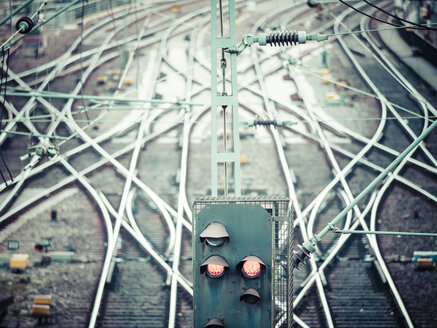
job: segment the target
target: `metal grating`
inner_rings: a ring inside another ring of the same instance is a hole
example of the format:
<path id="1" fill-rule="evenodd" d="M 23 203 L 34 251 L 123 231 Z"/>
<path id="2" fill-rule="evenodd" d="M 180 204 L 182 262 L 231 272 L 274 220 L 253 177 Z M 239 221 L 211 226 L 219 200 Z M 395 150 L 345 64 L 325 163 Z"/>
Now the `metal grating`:
<path id="1" fill-rule="evenodd" d="M 293 211 L 291 208 L 287 215 L 283 216 L 274 217 L 275 221 L 274 230 L 274 261 L 273 265 L 274 271 L 274 277 L 273 292 L 275 303 L 275 318 L 274 320 L 276 328 L 292 327 L 293 299 L 293 268 L 291 264 L 293 244 Z"/>
<path id="2" fill-rule="evenodd" d="M 194 213 L 196 217 L 203 208 L 212 204 L 242 204 L 261 205 L 265 210 L 271 214 L 274 221 L 274 226 L 272 238 L 273 248 L 273 261 L 272 265 L 273 271 L 273 289 L 272 293 L 274 301 L 274 311 L 272 327 L 279 328 L 292 327 L 293 283 L 293 268 L 290 263 L 291 263 L 293 245 L 293 220 L 294 212 L 291 206 L 291 202 L 288 198 L 267 196 L 253 197 L 221 197 L 205 196 L 196 198 L 194 204 Z"/>

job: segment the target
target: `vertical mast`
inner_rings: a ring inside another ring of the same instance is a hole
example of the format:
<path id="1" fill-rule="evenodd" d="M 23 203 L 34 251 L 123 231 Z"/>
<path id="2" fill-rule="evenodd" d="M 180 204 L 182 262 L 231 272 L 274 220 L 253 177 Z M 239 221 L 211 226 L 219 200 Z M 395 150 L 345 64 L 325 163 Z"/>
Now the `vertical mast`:
<path id="1" fill-rule="evenodd" d="M 211 196 L 218 196 L 218 182 L 222 174 L 218 168 L 223 166 L 224 184 L 224 190 L 223 195 L 228 197 L 230 182 L 233 182 L 235 196 L 241 196 L 240 169 L 239 129 L 238 106 L 237 71 L 236 62 L 237 53 L 233 52 L 228 52 L 227 50 L 236 48 L 235 23 L 235 11 L 234 0 L 215 0 L 211 0 Z M 219 126 L 223 126 L 223 142 L 219 141 L 222 133 L 218 133 Z"/>

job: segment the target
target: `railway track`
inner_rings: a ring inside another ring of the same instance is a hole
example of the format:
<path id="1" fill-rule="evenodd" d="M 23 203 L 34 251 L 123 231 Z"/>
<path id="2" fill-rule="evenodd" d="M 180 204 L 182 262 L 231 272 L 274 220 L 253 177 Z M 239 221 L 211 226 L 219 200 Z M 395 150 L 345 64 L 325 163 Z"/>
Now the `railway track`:
<path id="1" fill-rule="evenodd" d="M 70 315 L 57 322 L 66 328 L 68 324 L 104 327 L 192 327 L 191 204 L 195 194 L 207 194 L 209 138 L 209 56 L 208 52 L 209 6 L 199 8 L 193 0 L 178 3 L 146 4 L 112 14 L 84 30 L 64 55 L 41 66 L 17 73 L 10 69 L 10 80 L 28 92 L 38 74 L 37 94 L 30 97 L 19 112 L 15 108 L 18 97 L 7 97 L 5 104 L 33 135 L 68 136 L 68 140 L 59 142 L 60 155 L 53 161 L 33 154 L 25 169 L 12 181 L 1 185 L 0 223 L 4 226 L 46 197 L 73 183 L 79 185 L 81 195 L 88 197 L 92 210 L 98 212 L 106 231 L 94 230 L 93 237 L 106 247 L 94 247 L 92 252 L 105 251 L 92 267 L 102 266 L 92 277 L 95 287 L 86 289 L 89 296 L 79 300 L 71 296 L 61 308 Z M 282 129 L 259 129 L 241 141 L 243 153 L 247 150 L 251 162 L 241 169 L 247 191 L 285 194 L 290 197 L 296 213 L 295 228 L 298 242 L 305 240 L 327 224 L 387 163 L 387 158 L 394 156 L 435 117 L 435 108 L 392 66 L 390 72 L 410 94 L 408 109 L 418 104 L 417 115 L 423 121 L 415 120 L 411 128 L 396 105 L 407 101 L 394 88 L 394 81 L 387 90 L 375 81 L 387 79 L 368 57 L 355 54 L 367 52 L 367 45 L 352 35 L 338 36 L 339 44 L 331 42 L 327 47 L 343 56 L 348 55 L 358 74 L 348 70 L 358 87 L 373 95 L 379 102 L 359 98 L 355 106 L 326 107 L 320 94 L 314 94 L 315 74 L 306 65 L 288 65 L 290 57 L 301 58 L 303 62 L 314 62 L 320 46 L 308 45 L 305 49 L 251 48 L 239 57 L 239 70 L 241 115 L 247 122 L 258 117 L 298 121 L 297 125 Z M 407 295 L 404 281 L 399 276 L 405 269 L 386 262 L 384 256 L 391 255 L 388 238 L 367 238 L 332 235 L 322 241 L 316 254 L 305 268 L 295 273 L 294 318 L 301 327 L 346 327 L 352 325 L 391 327 L 421 325 L 428 320 L 414 304 L 414 295 Z M 331 6 L 330 11 L 335 17 L 325 25 L 316 19 L 314 12 L 301 2 L 284 2 L 274 8 L 268 0 L 258 3 L 260 9 L 251 14 L 242 0 L 237 5 L 238 16 L 243 17 L 239 33 L 256 35 L 259 30 L 274 26 L 283 29 L 301 29 L 295 24 L 307 18 L 307 30 L 325 31 L 332 28 L 335 34 L 360 28 L 367 42 L 371 42 L 365 31 L 366 22 L 357 14 L 338 6 Z M 403 176 L 400 166 L 366 202 L 355 208 L 341 224 L 346 229 L 376 230 L 383 196 L 389 199 L 394 185 L 427 200 L 428 209 L 435 208 L 436 198 L 430 187 L 417 178 L 420 174 L 434 175 L 436 171 L 435 155 L 422 143 L 419 155 L 404 160 L 410 174 Z M 126 63 L 112 94 L 114 98 L 136 98 L 145 102 L 138 104 L 119 101 L 116 105 L 102 98 L 94 104 L 80 99 L 81 93 L 92 94 L 96 87 L 93 78 L 112 67 L 120 54 L 118 47 L 126 45 Z M 79 99 L 67 98 L 62 104 L 48 101 L 45 94 L 54 81 L 66 81 L 65 72 L 79 80 L 71 89 L 61 91 Z M 48 176 L 57 174 L 58 178 L 45 181 L 45 192 L 15 201 L 15 195 Z M 30 119 L 35 101 L 52 117 L 47 124 L 32 123 Z M 377 116 L 377 120 L 357 126 L 340 118 L 347 112 L 355 119 Z M 136 88 L 124 88 L 123 79 L 132 74 L 138 79 Z M 89 37 L 97 44 L 89 50 L 78 52 L 79 47 Z M 392 221 L 380 225 L 388 230 L 403 230 L 401 224 Z M 47 147 L 54 141 L 38 136 L 38 142 Z M 378 59 L 390 67 L 390 61 L 378 53 Z M 301 100 L 289 102 L 291 94 L 298 94 Z M 129 115 L 116 108 L 130 106 Z M 16 123 L 10 122 L 3 130 L 11 131 Z M 88 108 L 87 116 L 79 111 L 80 106 Z M 163 102 L 146 102 L 162 96 Z M 356 108 L 365 111 L 362 115 L 351 111 Z M 289 76 L 291 80 L 279 80 L 277 76 Z M 312 161 L 314 174 L 307 172 Z M 4 132 L 0 136 L 2 142 L 7 138 Z M 32 221 L 23 226 L 32 227 Z"/>

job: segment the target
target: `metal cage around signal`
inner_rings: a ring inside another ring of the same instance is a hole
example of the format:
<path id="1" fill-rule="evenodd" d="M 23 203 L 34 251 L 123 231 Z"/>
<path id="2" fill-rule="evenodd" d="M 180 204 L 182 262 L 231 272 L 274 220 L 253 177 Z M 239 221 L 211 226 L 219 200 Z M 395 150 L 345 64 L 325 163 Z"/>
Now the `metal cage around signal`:
<path id="1" fill-rule="evenodd" d="M 203 197 L 195 199 L 194 208 L 193 245 L 193 262 L 194 324 L 195 328 L 214 327 L 284 327 L 291 326 L 292 314 L 292 267 L 290 263 L 293 238 L 293 213 L 289 199 L 281 197 L 234 197 Z"/>

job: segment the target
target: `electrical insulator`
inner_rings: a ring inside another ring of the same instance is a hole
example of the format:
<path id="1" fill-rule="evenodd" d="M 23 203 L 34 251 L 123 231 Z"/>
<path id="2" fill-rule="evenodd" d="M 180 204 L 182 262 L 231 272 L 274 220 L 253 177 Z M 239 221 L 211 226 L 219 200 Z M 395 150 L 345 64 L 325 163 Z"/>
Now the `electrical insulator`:
<path id="1" fill-rule="evenodd" d="M 253 126 L 259 126 L 257 125 L 263 126 L 267 126 L 272 125 L 276 127 L 278 125 L 276 121 L 272 120 L 254 120 L 253 122 Z"/>
<path id="2" fill-rule="evenodd" d="M 307 3 L 307 4 L 310 8 L 314 8 L 318 6 L 319 6 L 319 4 L 317 0 L 308 0 Z"/>
<path id="3" fill-rule="evenodd" d="M 323 34 L 309 34 L 307 35 L 305 31 L 281 31 L 268 34 L 261 34 L 257 36 L 248 35 L 244 36 L 241 43 L 237 49 L 228 49 L 228 53 L 235 53 L 239 54 L 246 48 L 251 46 L 255 43 L 257 43 L 261 46 L 266 46 L 268 43 L 272 46 L 283 46 L 300 44 L 304 44 L 308 40 L 314 41 L 318 41 L 318 42 L 327 40 L 328 36 Z"/>
<path id="4" fill-rule="evenodd" d="M 304 246 L 298 245 L 299 250 L 298 251 L 294 251 L 292 259 L 292 266 L 297 269 L 299 269 L 299 264 L 301 263 L 305 263 L 305 259 L 310 257 L 310 253 L 312 253 Z"/>
<path id="5" fill-rule="evenodd" d="M 266 36 L 266 43 L 272 45 L 270 46 L 275 46 L 294 45 L 298 43 L 306 43 L 306 32 L 302 31 L 287 31 L 283 32 L 274 32 Z"/>
<path id="6" fill-rule="evenodd" d="M 24 16 L 19 19 L 16 24 L 16 28 L 21 34 L 25 34 L 29 33 L 32 29 L 34 25 L 34 24 L 31 18 Z"/>

